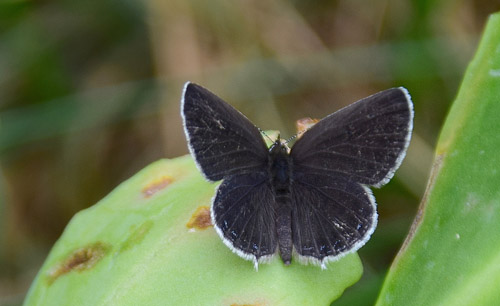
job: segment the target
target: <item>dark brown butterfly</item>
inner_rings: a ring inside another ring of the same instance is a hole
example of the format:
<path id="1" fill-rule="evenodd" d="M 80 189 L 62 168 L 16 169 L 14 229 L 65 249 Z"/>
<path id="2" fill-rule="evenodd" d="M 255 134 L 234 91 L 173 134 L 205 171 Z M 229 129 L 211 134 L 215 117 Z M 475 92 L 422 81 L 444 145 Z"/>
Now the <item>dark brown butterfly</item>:
<path id="1" fill-rule="evenodd" d="M 413 106 L 407 90 L 401 87 L 382 91 L 352 104 L 322 119 L 303 134 L 290 149 L 278 138 L 271 147 L 267 147 L 259 130 L 241 113 L 205 88 L 188 82 L 184 88 L 181 111 L 190 151 L 204 177 L 210 181 L 223 180 L 218 188 L 211 207 L 212 221 L 217 232 L 227 246 L 241 257 L 254 262 L 256 268 L 260 262 L 268 260 L 278 252 L 285 264 L 290 264 L 292 256 L 301 262 L 318 264 L 325 268 L 326 263 L 356 251 L 368 241 L 377 224 L 376 202 L 368 186 L 380 187 L 388 182 L 402 162 L 410 141 L 413 121 Z"/>

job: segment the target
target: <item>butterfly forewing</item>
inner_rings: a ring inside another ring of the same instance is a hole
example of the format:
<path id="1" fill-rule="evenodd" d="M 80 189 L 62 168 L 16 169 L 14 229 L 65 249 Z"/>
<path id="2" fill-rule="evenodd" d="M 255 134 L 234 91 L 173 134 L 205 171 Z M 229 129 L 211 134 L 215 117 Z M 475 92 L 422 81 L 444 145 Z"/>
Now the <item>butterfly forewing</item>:
<path id="1" fill-rule="evenodd" d="M 211 181 L 217 181 L 229 175 L 245 173 L 261 170 L 267 165 L 268 152 L 264 141 L 257 128 L 242 114 L 218 97 L 202 87 L 192 83 L 186 83 L 184 90 L 181 112 L 190 150 L 204 176 Z"/>
<path id="2" fill-rule="evenodd" d="M 343 179 L 335 175 L 306 173 L 295 176 L 291 187 L 292 211 L 292 230 L 294 247 L 301 259 L 310 262 L 323 264 L 330 259 L 335 259 L 356 250 L 365 243 L 373 232 L 377 221 L 376 207 L 374 199 L 369 189 L 357 183 Z"/>
<path id="3" fill-rule="evenodd" d="M 276 250 L 277 240 L 275 226 L 274 197 L 269 181 L 267 173 L 254 173 L 248 174 L 236 175 L 225 178 L 219 187 L 213 202 L 212 211 L 212 218 L 215 223 L 215 227 L 219 234 L 230 248 L 239 255 L 247 259 L 252 259 L 256 264 L 260 258 L 274 254 Z"/>
<path id="4" fill-rule="evenodd" d="M 379 187 L 387 183 L 400 164 L 405 154 L 411 134 L 413 113 L 412 104 L 406 89 L 402 88 L 394 88 L 380 92 L 350 105 L 326 117 L 304 133 L 292 148 L 290 153 L 296 172 L 326 172 L 356 182 Z"/>

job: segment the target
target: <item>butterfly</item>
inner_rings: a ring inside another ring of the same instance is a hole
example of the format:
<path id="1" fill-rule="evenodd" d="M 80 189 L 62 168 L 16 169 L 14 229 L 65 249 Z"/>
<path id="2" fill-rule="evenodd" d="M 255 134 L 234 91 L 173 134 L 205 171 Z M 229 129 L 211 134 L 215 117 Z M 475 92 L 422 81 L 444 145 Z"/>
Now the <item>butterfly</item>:
<path id="1" fill-rule="evenodd" d="M 402 87 L 385 90 L 358 101 L 324 118 L 303 133 L 291 148 L 279 138 L 268 148 L 258 128 L 241 113 L 217 96 L 201 86 L 188 82 L 184 86 L 181 104 L 181 114 L 189 149 L 202 175 L 209 181 L 213 182 L 222 180 L 212 200 L 211 217 L 215 230 L 225 244 L 235 253 L 245 259 L 253 261 L 256 269 L 259 263 L 267 262 L 278 253 L 285 265 L 289 265 L 293 258 L 302 263 L 311 263 L 326 268 L 326 263 L 337 260 L 345 255 L 356 251 L 368 241 L 377 224 L 376 201 L 368 186 L 381 187 L 391 179 L 404 158 L 410 141 L 413 124 L 413 105 L 408 91 Z"/>

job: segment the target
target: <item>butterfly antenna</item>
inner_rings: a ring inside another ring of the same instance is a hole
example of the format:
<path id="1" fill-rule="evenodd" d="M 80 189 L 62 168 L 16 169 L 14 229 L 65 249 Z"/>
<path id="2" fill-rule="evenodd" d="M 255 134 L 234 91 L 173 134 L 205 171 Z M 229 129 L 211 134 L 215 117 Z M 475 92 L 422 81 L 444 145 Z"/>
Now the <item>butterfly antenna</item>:
<path id="1" fill-rule="evenodd" d="M 265 130 L 263 130 L 258 127 L 257 128 L 261 134 L 265 136 L 271 143 L 274 143 L 275 140 L 271 139 L 264 131 Z"/>
<path id="2" fill-rule="evenodd" d="M 293 140 L 298 137 L 298 134 L 291 136 L 290 138 L 286 139 L 284 143 L 287 144 Z"/>
<path id="3" fill-rule="evenodd" d="M 309 129 L 310 128 L 308 128 L 300 130 L 297 134 L 296 134 L 287 139 L 284 143 L 287 144 L 293 140 L 297 138 Z"/>

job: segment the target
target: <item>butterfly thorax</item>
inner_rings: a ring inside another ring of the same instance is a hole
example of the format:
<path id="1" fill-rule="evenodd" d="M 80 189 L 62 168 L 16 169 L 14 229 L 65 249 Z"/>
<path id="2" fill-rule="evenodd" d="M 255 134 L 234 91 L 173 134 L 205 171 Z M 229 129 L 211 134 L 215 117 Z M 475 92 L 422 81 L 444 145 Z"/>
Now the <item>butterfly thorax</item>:
<path id="1" fill-rule="evenodd" d="M 276 231 L 278 238 L 278 244 L 281 257 L 285 264 L 290 264 L 292 255 L 292 240 L 291 217 L 292 212 L 290 198 L 290 179 L 291 169 L 290 160 L 287 147 L 278 139 L 272 146 L 269 152 L 269 167 L 271 182 L 271 186 L 273 186 L 274 199 L 276 218 Z"/>
<path id="2" fill-rule="evenodd" d="M 289 161 L 288 148 L 278 140 L 272 145 L 269 154 L 269 167 L 272 180 L 274 186 L 276 191 L 285 191 L 289 189 L 290 175 L 290 166 Z"/>

